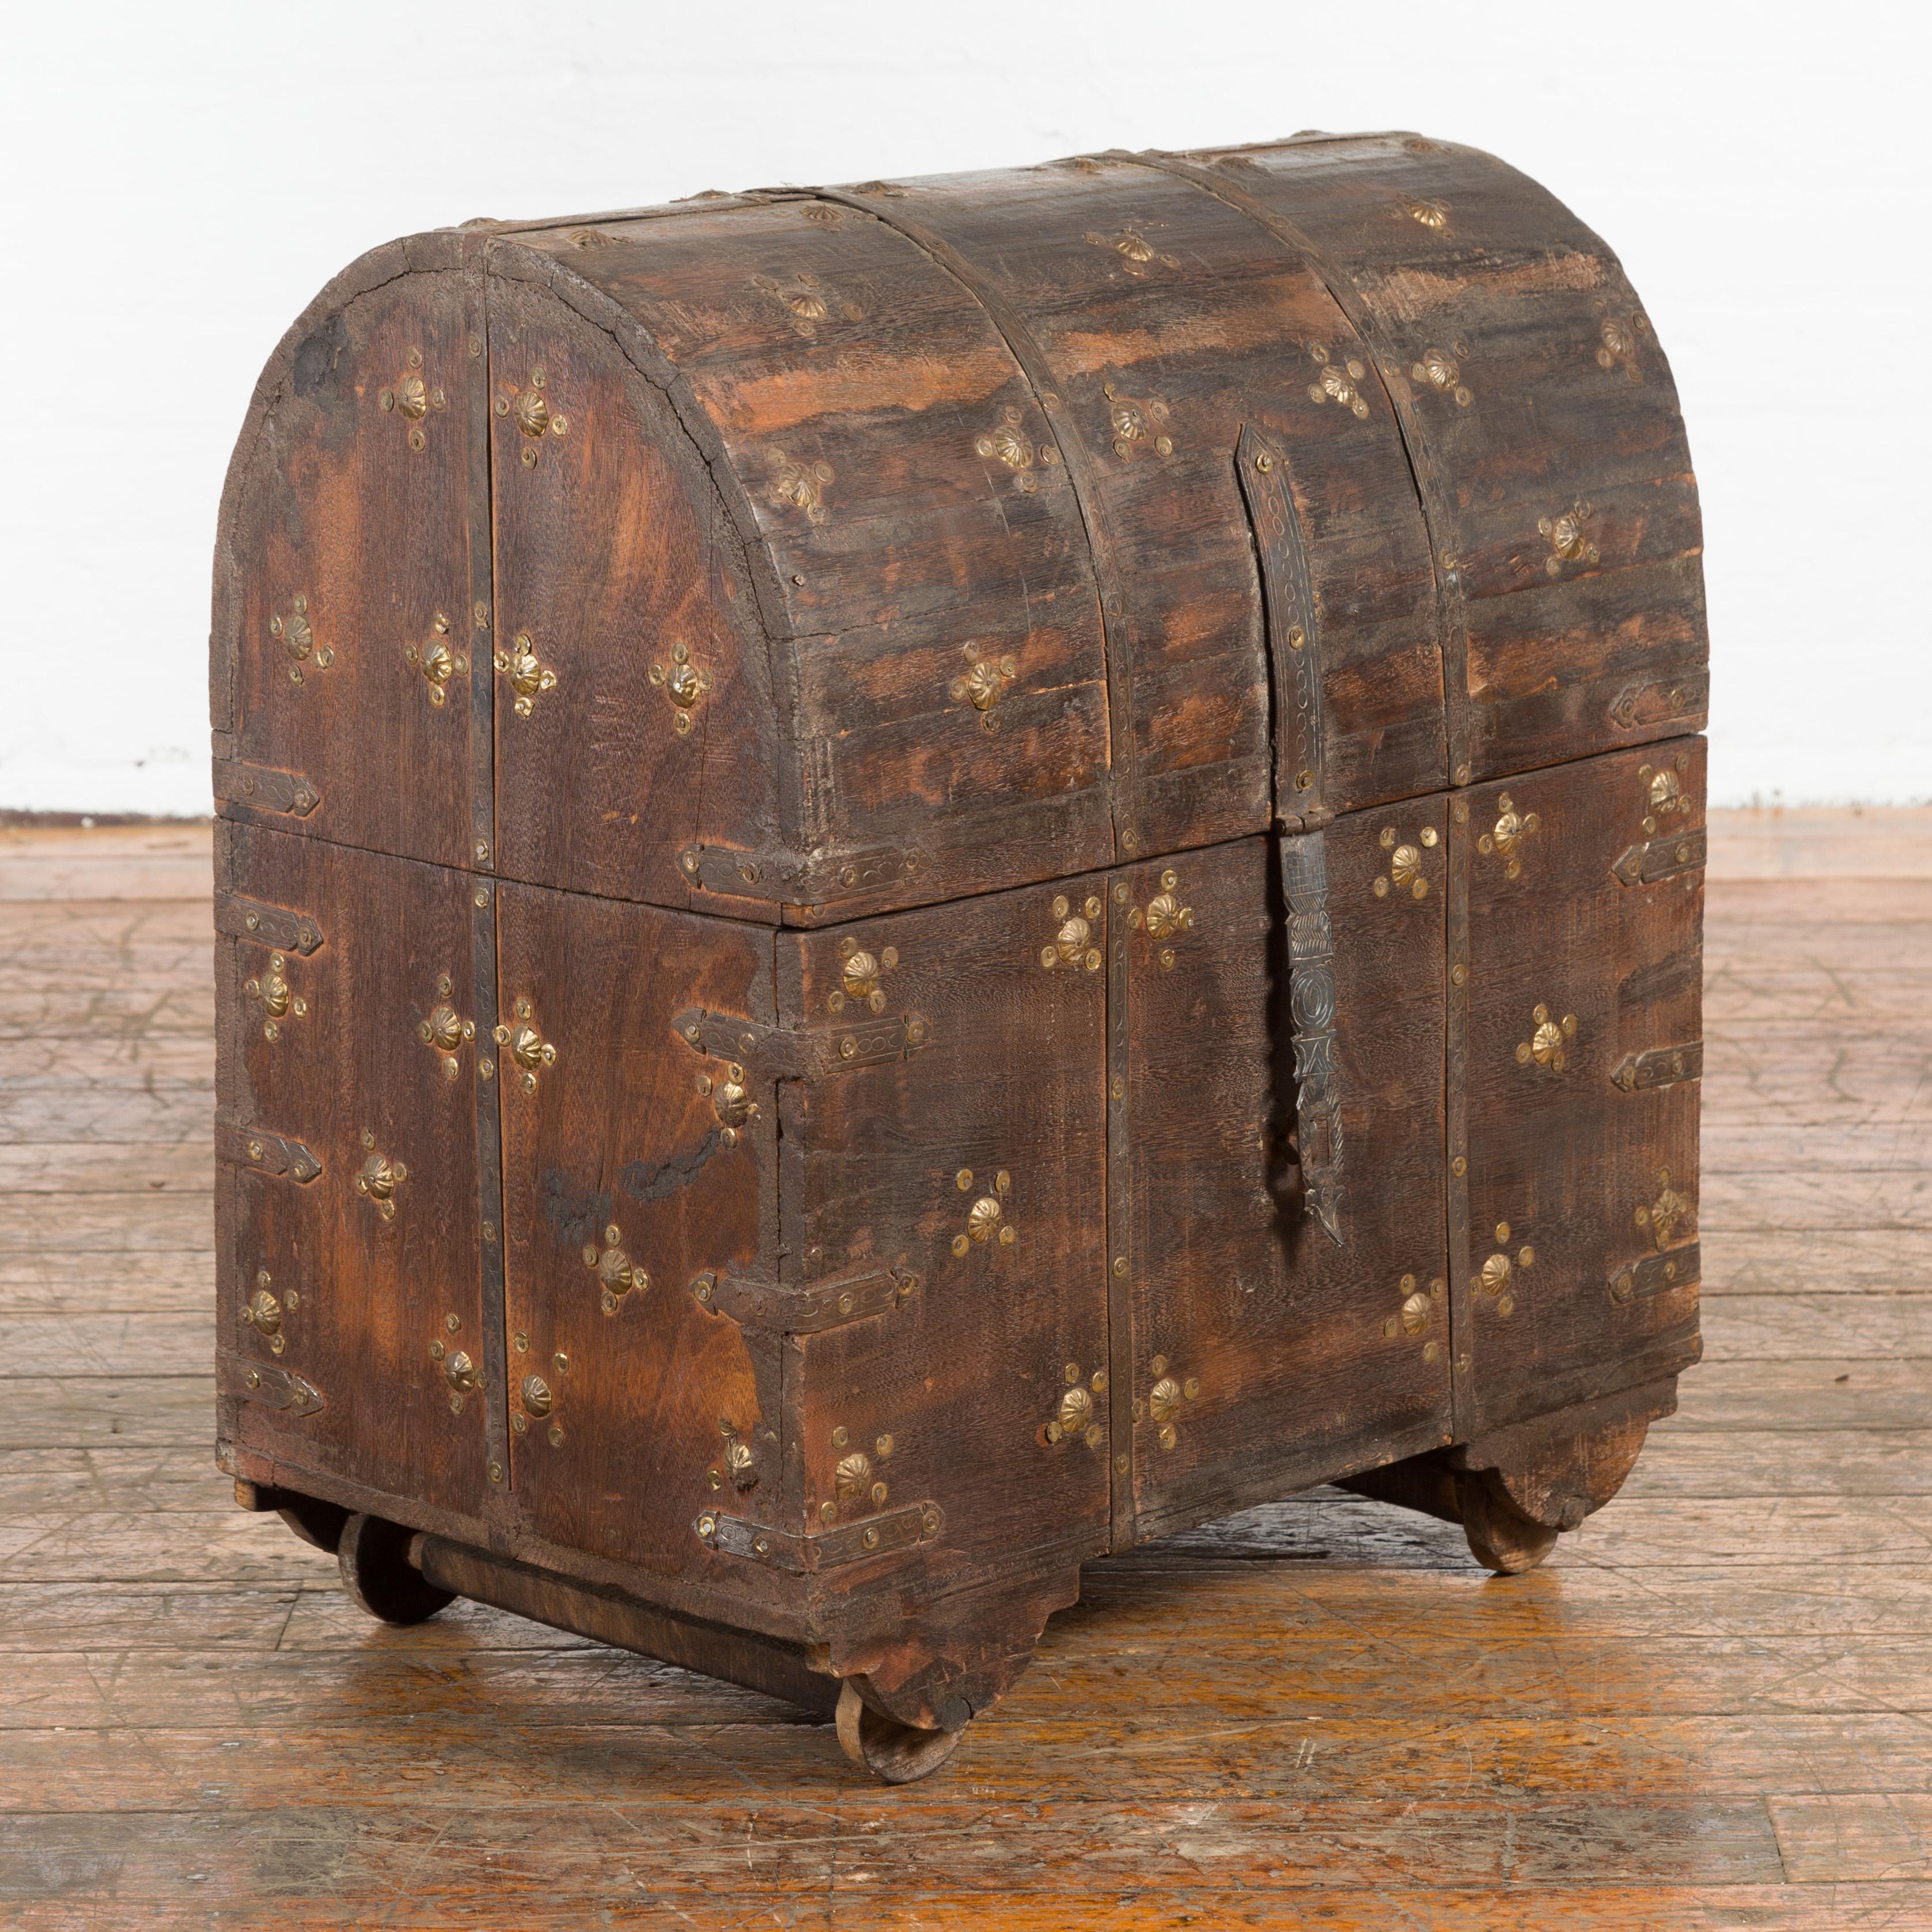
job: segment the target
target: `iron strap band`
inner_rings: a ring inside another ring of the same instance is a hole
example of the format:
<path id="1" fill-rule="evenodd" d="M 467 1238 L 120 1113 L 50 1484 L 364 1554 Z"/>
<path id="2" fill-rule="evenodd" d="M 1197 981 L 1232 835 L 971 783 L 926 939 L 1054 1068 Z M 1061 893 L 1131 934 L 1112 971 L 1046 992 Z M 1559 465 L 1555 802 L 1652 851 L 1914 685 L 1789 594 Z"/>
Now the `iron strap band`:
<path id="1" fill-rule="evenodd" d="M 1274 801 L 1276 821 L 1300 830 L 1312 830 L 1328 820 L 1324 791 L 1324 715 L 1320 646 L 1311 578 L 1299 521 L 1288 494 L 1286 466 L 1278 451 L 1246 424 L 1238 440 L 1236 460 L 1240 489 L 1249 513 L 1262 578 L 1275 720 L 1273 751 Z"/>

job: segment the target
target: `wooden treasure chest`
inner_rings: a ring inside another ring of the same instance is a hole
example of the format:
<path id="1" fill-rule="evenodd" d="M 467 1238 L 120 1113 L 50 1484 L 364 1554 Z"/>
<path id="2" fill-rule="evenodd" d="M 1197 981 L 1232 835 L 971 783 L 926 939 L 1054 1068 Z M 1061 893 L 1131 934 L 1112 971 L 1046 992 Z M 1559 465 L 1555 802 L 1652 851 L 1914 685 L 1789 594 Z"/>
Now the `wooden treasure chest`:
<path id="1" fill-rule="evenodd" d="M 366 1609 L 406 1622 L 465 1595 L 835 1712 L 850 1754 L 894 1780 L 931 1770 L 1018 1674 L 1090 1558 L 1329 1480 L 1462 1522 L 1483 1562 L 1523 1569 L 1614 1493 L 1699 1348 L 1696 1216 L 1706 650 L 1697 496 L 1668 366 L 1616 257 L 1551 196 L 1486 154 L 1400 134 L 1176 154 L 1109 153 L 996 174 L 724 195 L 596 218 L 471 224 L 380 248 L 329 284 L 262 376 L 227 480 L 216 560 L 212 684 L 218 824 L 219 1454 L 242 1499 L 330 1550 Z"/>

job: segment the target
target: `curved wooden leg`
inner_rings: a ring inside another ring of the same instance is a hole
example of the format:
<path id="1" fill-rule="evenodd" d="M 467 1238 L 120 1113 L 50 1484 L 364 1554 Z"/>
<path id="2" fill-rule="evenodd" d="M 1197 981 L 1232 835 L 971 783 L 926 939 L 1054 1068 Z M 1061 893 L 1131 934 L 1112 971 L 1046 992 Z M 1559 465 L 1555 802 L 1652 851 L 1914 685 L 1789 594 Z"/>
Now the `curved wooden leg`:
<path id="1" fill-rule="evenodd" d="M 344 1527 L 351 1514 L 343 1506 L 287 1492 L 279 1492 L 276 1513 L 296 1537 L 328 1554 L 336 1554 L 338 1551 Z"/>
<path id="2" fill-rule="evenodd" d="M 234 1486 L 237 1505 L 253 1513 L 274 1512 L 298 1538 L 332 1556 L 338 1551 L 343 1526 L 350 1513 L 345 1507 L 291 1490 L 237 1479 Z"/>
<path id="3" fill-rule="evenodd" d="M 413 1532 L 376 1516 L 355 1513 L 348 1516 L 342 1527 L 337 1554 L 344 1586 L 352 1600 L 368 1614 L 385 1622 L 406 1627 L 434 1616 L 454 1600 L 454 1594 L 430 1583 L 409 1562 L 409 1546 Z"/>
<path id="4" fill-rule="evenodd" d="M 1540 1564 L 1563 1532 L 1574 1529 L 1617 1494 L 1642 1448 L 1649 1423 L 1676 1408 L 1676 1378 L 1621 1392 L 1490 1432 L 1459 1447 L 1438 1450 L 1339 1479 L 1338 1486 L 1461 1525 L 1475 1559 L 1498 1574 L 1520 1574 Z"/>
<path id="5" fill-rule="evenodd" d="M 1537 1522 L 1517 1510 L 1489 1472 L 1461 1472 L 1456 1476 L 1456 1493 L 1461 1522 L 1471 1552 L 1478 1562 L 1498 1574 L 1518 1575 L 1538 1567 L 1555 1546 L 1561 1530 Z"/>
<path id="6" fill-rule="evenodd" d="M 894 1784 L 910 1784 L 931 1774 L 948 1761 L 964 1735 L 964 1727 L 953 1731 L 923 1729 L 900 1723 L 872 1709 L 864 1700 L 860 1679 L 848 1678 L 842 1683 L 836 1714 L 837 1732 L 842 1747 L 851 1762 L 884 1782 Z"/>
<path id="7" fill-rule="evenodd" d="M 915 1734 L 957 1736 L 975 1717 L 998 1701 L 1027 1668 L 1049 1615 L 1078 1600 L 1078 1570 L 1071 1568 L 1040 1578 L 997 1580 L 914 1609 L 882 1598 L 887 1615 L 872 1608 L 869 1626 L 830 1629 L 826 1660 L 842 1682 L 858 1684 L 864 1704 L 875 1718 Z"/>

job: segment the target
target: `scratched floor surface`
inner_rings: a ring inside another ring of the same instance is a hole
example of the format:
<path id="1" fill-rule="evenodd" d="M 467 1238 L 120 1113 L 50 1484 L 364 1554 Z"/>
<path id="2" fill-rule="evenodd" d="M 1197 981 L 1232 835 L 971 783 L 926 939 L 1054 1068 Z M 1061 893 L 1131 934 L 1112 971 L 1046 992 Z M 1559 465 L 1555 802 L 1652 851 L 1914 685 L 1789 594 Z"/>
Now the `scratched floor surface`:
<path id="1" fill-rule="evenodd" d="M 1708 916 L 1703 1240 L 1707 1354 L 1621 1498 L 1528 1579 L 1490 1580 L 1445 1527 L 1328 1492 L 1091 1568 L 1082 1605 L 1051 1626 L 1034 1670 L 933 1783 L 891 1791 L 860 1780 L 826 1729 L 767 1700 L 470 1606 L 408 1632 L 374 1627 L 344 1602 L 332 1562 L 232 1504 L 212 1460 L 210 862 L 203 830 L 0 834 L 0 1923 L 42 1927 L 914 1926 L 1465 1928 L 1932 1927 L 1932 812 L 1734 817 L 1714 826 Z"/>

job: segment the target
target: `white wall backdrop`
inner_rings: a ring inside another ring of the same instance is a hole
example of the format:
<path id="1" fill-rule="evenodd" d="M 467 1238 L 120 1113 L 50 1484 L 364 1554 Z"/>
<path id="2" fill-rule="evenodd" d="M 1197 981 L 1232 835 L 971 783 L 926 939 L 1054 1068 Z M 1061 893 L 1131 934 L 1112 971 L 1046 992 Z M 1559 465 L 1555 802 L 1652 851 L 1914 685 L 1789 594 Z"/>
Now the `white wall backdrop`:
<path id="1" fill-rule="evenodd" d="M 1714 676 L 1713 798 L 1724 802 L 1932 800 L 1932 644 L 1922 458 L 1932 420 L 1926 82 L 1932 32 L 1922 7 L 1638 0 L 1584 7 L 1420 0 L 1222 0 L 1214 5 L 982 0 L 970 6 L 756 0 L 709 8 L 535 0 L 69 2 L 23 10 L 7 33 L 0 182 L 9 247 L 0 326 L 8 453 L 0 468 L 0 533 L 9 642 L 0 676 L 0 807 L 197 814 L 208 808 L 205 662 L 210 548 L 225 462 L 256 375 L 285 326 L 334 270 L 379 240 L 474 215 L 532 215 L 656 202 L 703 189 L 949 172 L 1115 146 L 1177 147 L 1324 129 L 1410 128 L 1497 151 L 1566 200 L 1620 252 L 1676 369 L 1705 506 Z"/>

